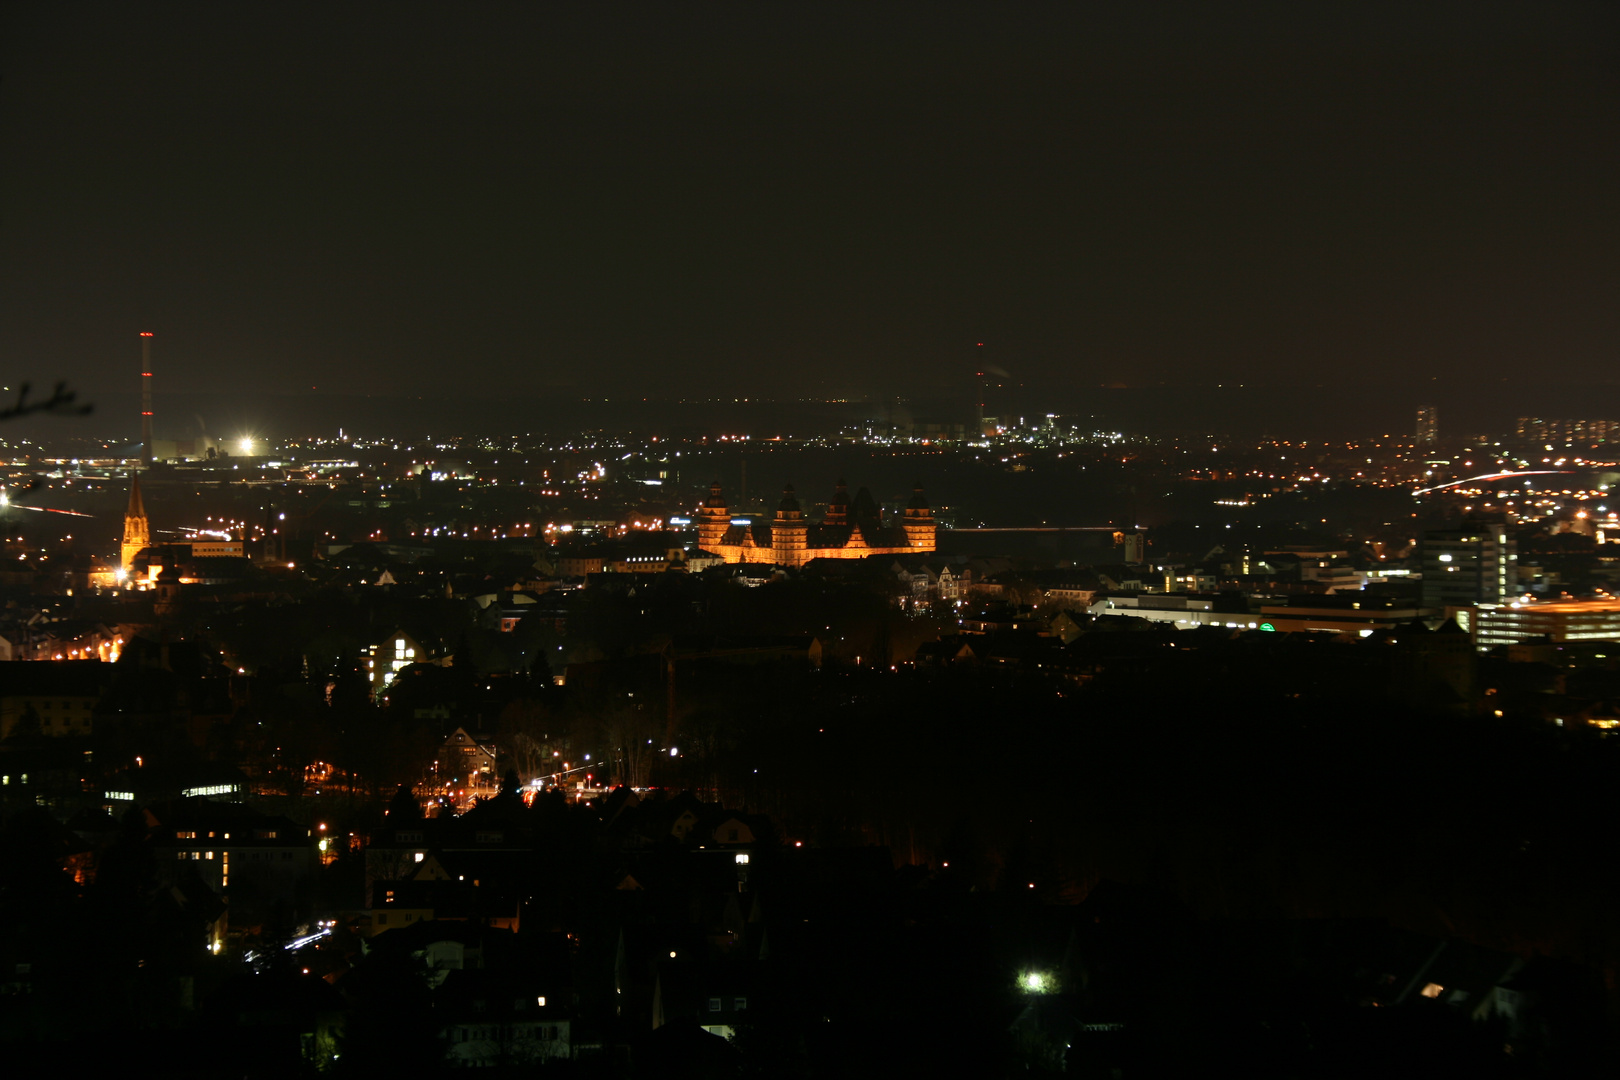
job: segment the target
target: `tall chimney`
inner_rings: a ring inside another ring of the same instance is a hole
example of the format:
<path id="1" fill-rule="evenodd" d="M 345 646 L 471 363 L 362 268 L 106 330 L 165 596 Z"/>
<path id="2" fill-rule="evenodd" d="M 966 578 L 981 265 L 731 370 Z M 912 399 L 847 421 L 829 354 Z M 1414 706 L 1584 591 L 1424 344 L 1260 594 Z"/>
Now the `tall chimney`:
<path id="1" fill-rule="evenodd" d="M 153 444 L 152 421 L 153 412 L 151 390 L 152 370 L 150 356 L 150 346 L 153 336 L 153 332 L 140 332 L 142 348 L 141 383 L 142 434 L 141 459 L 144 466 L 149 467 L 153 464 Z"/>

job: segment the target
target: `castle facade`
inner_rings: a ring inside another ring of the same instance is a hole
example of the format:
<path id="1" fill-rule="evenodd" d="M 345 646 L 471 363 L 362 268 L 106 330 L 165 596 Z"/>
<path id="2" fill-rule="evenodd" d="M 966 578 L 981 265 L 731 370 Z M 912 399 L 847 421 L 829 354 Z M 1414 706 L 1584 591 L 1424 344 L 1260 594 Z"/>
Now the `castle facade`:
<path id="1" fill-rule="evenodd" d="M 855 559 L 875 555 L 908 555 L 934 552 L 937 525 L 919 482 L 898 526 L 884 523 L 881 510 L 864 487 L 852 499 L 841 479 L 823 520 L 817 525 L 807 521 L 790 484 L 770 521 L 734 524 L 718 481 L 712 483 L 709 495 L 694 517 L 701 549 L 732 563 L 768 563 L 783 566 L 802 566 L 817 558 Z"/>

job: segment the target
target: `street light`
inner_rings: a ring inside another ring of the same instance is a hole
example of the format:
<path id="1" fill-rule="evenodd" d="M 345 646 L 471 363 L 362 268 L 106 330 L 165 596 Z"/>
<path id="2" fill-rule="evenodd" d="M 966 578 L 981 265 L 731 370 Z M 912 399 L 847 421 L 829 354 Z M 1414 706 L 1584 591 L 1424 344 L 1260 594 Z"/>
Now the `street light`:
<path id="1" fill-rule="evenodd" d="M 1037 971 L 1029 971 L 1020 975 L 1018 981 L 1020 989 L 1027 993 L 1036 994 L 1041 994 L 1049 992 L 1053 989 L 1054 980 L 1046 973 Z"/>

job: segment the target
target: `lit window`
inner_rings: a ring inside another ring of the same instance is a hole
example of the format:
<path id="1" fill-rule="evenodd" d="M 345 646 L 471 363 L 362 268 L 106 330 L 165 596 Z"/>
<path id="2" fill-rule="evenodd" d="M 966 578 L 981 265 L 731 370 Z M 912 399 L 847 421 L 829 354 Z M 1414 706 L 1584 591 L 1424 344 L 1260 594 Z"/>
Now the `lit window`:
<path id="1" fill-rule="evenodd" d="M 1420 992 L 1423 997 L 1433 999 L 1437 999 L 1444 990 L 1444 987 L 1436 983 L 1431 982 L 1426 984 Z"/>

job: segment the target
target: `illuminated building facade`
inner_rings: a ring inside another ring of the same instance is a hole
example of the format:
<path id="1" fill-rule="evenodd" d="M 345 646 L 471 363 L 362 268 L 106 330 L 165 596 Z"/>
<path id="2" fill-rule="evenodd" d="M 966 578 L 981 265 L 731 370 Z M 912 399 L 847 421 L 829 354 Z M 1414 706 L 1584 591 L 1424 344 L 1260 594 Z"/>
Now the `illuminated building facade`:
<path id="1" fill-rule="evenodd" d="M 1620 641 L 1620 602 L 1609 600 L 1558 602 L 1480 609 L 1474 615 L 1472 628 L 1476 646 L 1483 650 L 1544 635 L 1554 642 L 1593 641 Z"/>
<path id="2" fill-rule="evenodd" d="M 776 510 L 768 522 L 733 520 L 717 480 L 711 486 L 709 496 L 694 516 L 701 549 L 732 563 L 766 563 L 783 566 L 801 566 L 820 558 L 856 559 L 874 555 L 905 555 L 935 552 L 936 523 L 919 482 L 898 526 L 884 524 L 880 509 L 863 487 L 852 499 L 843 480 L 839 482 L 822 521 L 816 525 L 807 521 L 791 485 L 786 487 Z"/>
<path id="3" fill-rule="evenodd" d="M 379 697 L 385 692 L 400 670 L 418 662 L 440 662 L 430 659 L 426 649 L 412 636 L 402 631 L 396 631 L 385 639 L 369 646 L 363 654 L 368 679 L 374 697 Z"/>
<path id="4" fill-rule="evenodd" d="M 210 435 L 201 434 L 195 438 L 188 440 L 158 439 L 153 440 L 153 457 L 161 461 L 194 461 L 213 460 L 218 457 L 221 448 L 219 442 Z"/>
<path id="5" fill-rule="evenodd" d="M 189 547 L 189 554 L 192 559 L 209 558 L 244 558 L 244 542 L 240 539 L 194 539 L 184 546 Z"/>

